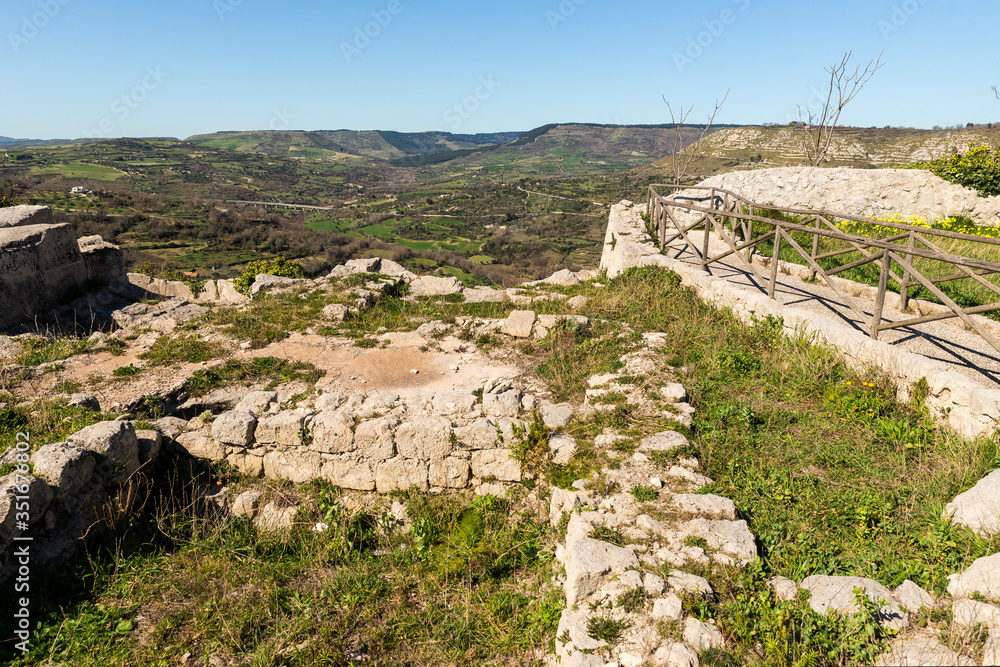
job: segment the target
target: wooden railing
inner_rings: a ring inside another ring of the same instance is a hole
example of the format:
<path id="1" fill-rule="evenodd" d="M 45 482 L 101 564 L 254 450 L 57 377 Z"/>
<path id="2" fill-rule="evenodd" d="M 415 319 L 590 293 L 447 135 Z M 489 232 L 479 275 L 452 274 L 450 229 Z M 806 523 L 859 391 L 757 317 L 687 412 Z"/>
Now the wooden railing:
<path id="1" fill-rule="evenodd" d="M 1000 299 L 1000 288 L 985 277 L 1000 272 L 1000 263 L 949 253 L 931 240 L 944 238 L 1000 247 L 999 239 L 857 217 L 846 214 L 759 205 L 729 191 L 714 187 L 655 184 L 648 188 L 648 208 L 651 227 L 662 249 L 680 237 L 699 254 L 701 267 L 707 271 L 710 264 L 734 256 L 760 280 L 770 298 L 774 298 L 777 283 L 779 256 L 784 242 L 809 265 L 811 278 L 821 277 L 867 327 L 868 336 L 877 340 L 881 331 L 958 317 L 1000 353 L 1000 341 L 970 315 L 1000 310 L 1000 301 L 966 308 L 961 307 L 937 286 L 943 283 L 971 279 Z M 948 311 L 892 322 L 883 322 L 885 299 L 890 278 L 899 286 L 901 310 L 908 310 L 910 288 L 921 285 L 944 304 Z M 830 277 L 875 262 L 879 263 L 879 279 L 873 314 L 869 317 Z M 873 224 L 900 232 L 884 238 L 873 238 L 846 232 L 837 226 L 837 221 Z M 914 266 L 914 257 L 952 265 L 956 272 L 930 279 Z M 752 260 L 758 245 L 773 242 L 767 277 Z M 819 261 L 850 253 L 860 254 L 860 258 L 824 271 Z M 727 251 L 711 257 L 709 242 L 712 233 L 729 246 Z M 844 246 L 820 254 L 820 238 L 843 242 Z M 812 246 L 808 251 L 791 235 L 793 231 L 809 236 Z M 795 223 L 773 217 L 772 211 L 804 219 L 803 223 Z M 701 229 L 705 233 L 699 243 L 693 242 L 689 233 Z M 661 195 L 657 189 L 669 189 L 669 194 Z"/>

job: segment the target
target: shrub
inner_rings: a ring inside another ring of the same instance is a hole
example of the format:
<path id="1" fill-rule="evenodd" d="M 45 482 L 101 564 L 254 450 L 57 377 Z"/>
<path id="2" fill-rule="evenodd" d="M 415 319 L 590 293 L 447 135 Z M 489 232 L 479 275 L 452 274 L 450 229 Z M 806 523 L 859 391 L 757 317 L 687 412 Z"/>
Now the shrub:
<path id="1" fill-rule="evenodd" d="M 974 189 L 982 196 L 1000 195 L 1000 153 L 985 145 L 977 147 L 970 143 L 968 152 L 932 161 L 907 165 L 907 168 L 919 168 L 926 169 L 946 180 Z"/>
<path id="2" fill-rule="evenodd" d="M 235 289 L 245 295 L 249 296 L 253 284 L 258 274 L 264 274 L 292 278 L 303 278 L 305 274 L 303 265 L 280 256 L 272 260 L 256 260 L 247 264 L 240 276 L 233 281 Z"/>

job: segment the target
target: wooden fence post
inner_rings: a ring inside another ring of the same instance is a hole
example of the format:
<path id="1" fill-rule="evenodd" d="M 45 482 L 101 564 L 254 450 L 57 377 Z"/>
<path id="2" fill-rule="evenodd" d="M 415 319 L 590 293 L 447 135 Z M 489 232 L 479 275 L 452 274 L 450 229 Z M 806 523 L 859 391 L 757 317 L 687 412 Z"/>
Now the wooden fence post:
<path id="1" fill-rule="evenodd" d="M 771 261 L 771 266 L 770 281 L 768 287 L 768 297 L 773 299 L 776 289 L 776 282 L 778 270 L 780 247 L 783 231 L 779 225 L 775 223 L 775 232 L 773 253 Z"/>
<path id="2" fill-rule="evenodd" d="M 891 266 L 891 259 L 889 251 L 883 251 L 883 252 L 879 283 L 875 306 L 872 321 L 869 332 L 870 337 L 874 340 L 878 340 L 879 334 L 879 327 L 881 323 Z"/>
<path id="3" fill-rule="evenodd" d="M 905 313 L 908 307 L 909 297 L 908 291 L 910 275 L 908 271 L 904 269 L 902 279 L 902 283 L 900 287 L 900 308 Z M 915 233 L 911 231 L 908 238 L 907 248 L 912 250 L 915 246 Z M 912 264 L 912 254 L 908 253 L 906 257 L 907 264 Z"/>

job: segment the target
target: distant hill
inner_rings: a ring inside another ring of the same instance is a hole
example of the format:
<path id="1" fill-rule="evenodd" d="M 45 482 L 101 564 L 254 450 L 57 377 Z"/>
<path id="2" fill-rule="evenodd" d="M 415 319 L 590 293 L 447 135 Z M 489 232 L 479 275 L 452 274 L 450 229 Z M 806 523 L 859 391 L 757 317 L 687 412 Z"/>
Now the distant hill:
<path id="1" fill-rule="evenodd" d="M 31 139 L 15 138 L 4 136 L 0 136 L 0 147 L 5 147 L 20 146 L 43 143 L 43 140 Z"/>
<path id="2" fill-rule="evenodd" d="M 570 166 L 614 170 L 651 163 L 674 151 L 676 138 L 672 124 L 630 126 L 583 123 L 545 125 L 523 134 L 513 142 L 462 151 L 455 151 L 394 159 L 391 163 L 397 166 L 425 166 L 447 162 L 473 163 L 482 160 L 488 152 L 497 160 L 503 158 L 512 162 L 522 162 L 546 160 L 551 163 L 551 170 L 566 171 Z M 687 125 L 681 127 L 681 143 L 684 147 L 697 140 L 703 131 L 703 126 Z M 729 126 L 718 126 L 710 129 L 710 133 L 718 131 Z"/>
<path id="3" fill-rule="evenodd" d="M 405 133 L 392 131 L 323 130 L 319 131 L 270 131 L 224 132 L 189 137 L 186 141 L 199 145 L 243 152 L 256 152 L 285 157 L 314 158 L 329 158 L 355 156 L 384 160 L 477 148 L 510 142 L 518 138 L 522 132 L 507 132 L 472 134 L 454 134 L 446 132 Z"/>

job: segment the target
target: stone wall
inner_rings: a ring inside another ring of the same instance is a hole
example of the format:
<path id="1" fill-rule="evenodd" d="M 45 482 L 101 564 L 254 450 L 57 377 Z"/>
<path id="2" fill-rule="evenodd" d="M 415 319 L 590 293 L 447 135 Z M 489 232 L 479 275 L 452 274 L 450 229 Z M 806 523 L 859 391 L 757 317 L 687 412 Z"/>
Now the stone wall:
<path id="1" fill-rule="evenodd" d="M 491 481 L 516 482 L 523 478 L 510 448 L 526 426 L 521 419 L 523 410 L 539 406 L 555 428 L 566 424 L 573 411 L 567 407 L 542 404 L 502 380 L 486 384 L 481 400 L 470 390 L 451 390 L 404 399 L 393 393 L 348 394 L 330 393 L 320 396 L 313 406 L 281 411 L 275 392 L 253 392 L 212 420 L 165 418 L 155 424 L 170 438 L 176 451 L 196 457 L 228 462 L 249 475 L 302 483 L 323 478 L 344 489 L 384 493 L 414 486 L 426 490 L 461 489 Z"/>
<path id="2" fill-rule="evenodd" d="M 9 556 L 16 547 L 30 546 L 32 563 L 42 565 L 66 559 L 72 555 L 84 536 L 129 515 L 148 491 L 147 476 L 136 473 L 159 457 L 161 436 L 157 431 L 137 431 L 130 422 L 110 421 L 96 424 L 71 435 L 65 442 L 48 444 L 35 449 L 30 441 L 20 440 L 0 456 L 0 464 L 13 464 L 16 471 L 0 478 L 0 581 L 12 574 L 14 565 Z M 31 542 L 20 542 L 16 539 L 30 529 Z"/>
<path id="3" fill-rule="evenodd" d="M 995 431 L 1000 414 L 1000 390 L 987 388 L 943 363 L 876 341 L 830 317 L 825 317 L 804 309 L 783 305 L 757 290 L 737 285 L 662 254 L 647 233 L 641 215 L 647 206 L 623 202 L 612 207 L 600 266 L 613 278 L 629 267 L 662 266 L 674 271 L 707 302 L 731 309 L 736 316 L 746 322 L 771 316 L 783 318 L 786 329 L 790 334 L 802 332 L 837 347 L 849 363 L 857 367 L 872 364 L 878 365 L 896 381 L 900 398 L 908 399 L 911 386 L 922 378 L 926 379 L 930 388 L 927 404 L 933 414 L 966 437 L 989 435 Z M 781 270 L 791 273 L 801 267 L 781 262 Z M 855 285 L 860 290 L 867 286 Z"/>
<path id="4" fill-rule="evenodd" d="M 863 217 L 876 217 L 895 214 L 919 216 L 928 222 L 953 215 L 964 215 L 981 224 L 1000 225 L 1000 197 L 981 197 L 974 191 L 946 181 L 928 171 L 907 169 L 874 169 L 783 167 L 751 171 L 732 172 L 711 177 L 700 184 L 728 190 L 754 202 L 782 207 L 840 212 Z"/>
<path id="5" fill-rule="evenodd" d="M 39 220 L 51 220 L 51 211 L 44 207 L 19 206 L 0 210 L 0 329 L 5 329 L 27 321 L 54 308 L 79 286 L 88 280 L 110 282 L 119 278 L 124 272 L 123 256 L 118 247 L 105 242 L 99 237 L 87 237 L 78 241 L 71 224 L 35 224 Z"/>

